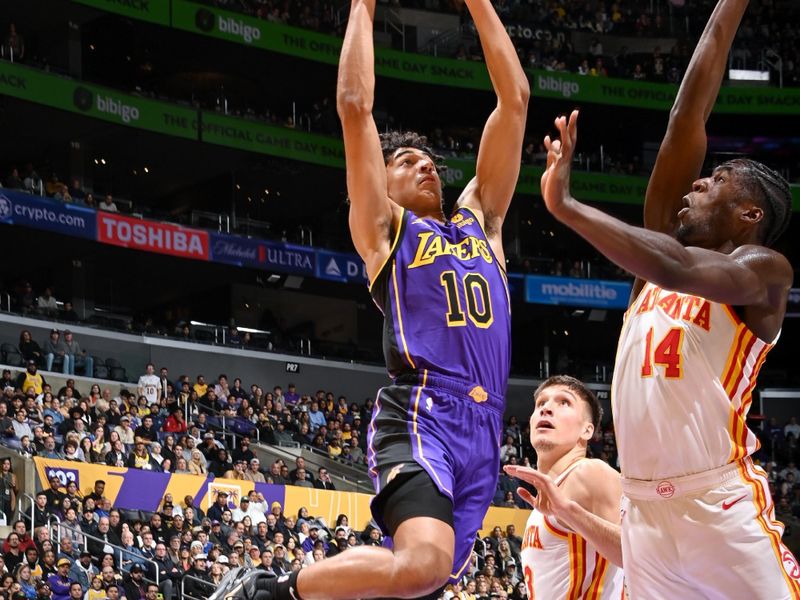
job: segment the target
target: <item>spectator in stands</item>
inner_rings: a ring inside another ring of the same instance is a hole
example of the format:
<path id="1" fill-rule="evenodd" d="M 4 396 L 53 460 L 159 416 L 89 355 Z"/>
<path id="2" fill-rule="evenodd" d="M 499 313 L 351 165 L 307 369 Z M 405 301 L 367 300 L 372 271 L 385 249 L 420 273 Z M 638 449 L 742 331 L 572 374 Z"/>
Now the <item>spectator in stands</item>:
<path id="1" fill-rule="evenodd" d="M 246 480 L 245 473 L 246 465 L 244 459 L 239 459 L 234 461 L 231 469 L 229 469 L 222 474 L 223 478 L 243 481 Z"/>
<path id="2" fill-rule="evenodd" d="M 72 582 L 68 575 L 72 561 L 68 558 L 64 557 L 57 560 L 57 572 L 49 576 L 47 580 L 49 586 L 52 593 L 52 600 L 69 600 L 70 596 L 70 587 Z"/>
<path id="3" fill-rule="evenodd" d="M 317 480 L 313 482 L 313 487 L 320 489 L 331 490 L 336 490 L 335 486 L 331 479 L 327 469 L 323 467 L 318 470 L 318 476 Z"/>
<path id="4" fill-rule="evenodd" d="M 76 312 L 75 312 L 72 301 L 65 300 L 62 306 L 60 314 L 60 320 L 71 323 L 75 323 L 81 320 Z"/>
<path id="5" fill-rule="evenodd" d="M 164 432 L 179 433 L 187 433 L 187 424 L 184 418 L 184 413 L 182 408 L 176 404 L 174 406 L 170 415 L 166 420 L 162 429 Z"/>
<path id="6" fill-rule="evenodd" d="M 92 556 L 90 552 L 86 551 L 82 551 L 79 555 L 79 559 L 72 564 L 68 575 L 71 580 L 80 584 L 83 594 L 88 590 L 91 582 L 99 572 L 97 568 L 91 562 Z"/>
<path id="7" fill-rule="evenodd" d="M 148 414 L 143 417 L 141 426 L 137 427 L 134 431 L 134 438 L 137 442 L 142 441 L 147 447 L 158 440 L 158 433 L 153 425 L 153 417 Z"/>
<path id="8" fill-rule="evenodd" d="M 217 450 L 215 459 L 209 464 L 208 471 L 221 478 L 230 468 L 230 463 L 227 451 L 224 447 Z"/>
<path id="9" fill-rule="evenodd" d="M 326 425 L 327 421 L 324 414 L 319 407 L 319 403 L 315 401 L 311 402 L 311 407 L 309 411 L 310 427 L 312 433 L 317 431 L 321 427 Z"/>
<path id="10" fill-rule="evenodd" d="M 49 338 L 45 342 L 44 347 L 44 351 L 46 362 L 46 370 L 51 371 L 55 360 L 62 360 L 62 371 L 65 375 L 69 373 L 69 363 L 67 359 L 67 355 L 68 349 L 63 340 L 60 339 L 60 332 L 56 329 L 51 330 Z"/>
<path id="11" fill-rule="evenodd" d="M 208 472 L 206 467 L 202 459 L 202 453 L 197 448 L 192 451 L 191 459 L 188 465 L 188 471 L 194 475 L 198 475 L 205 476 Z"/>
<path id="12" fill-rule="evenodd" d="M 154 366 L 151 362 L 146 365 L 146 373 L 139 377 L 137 386 L 138 396 L 145 396 L 147 404 L 157 403 L 162 393 L 161 378 L 154 373 Z"/>
<path id="13" fill-rule="evenodd" d="M 239 446 L 232 451 L 232 458 L 235 460 L 242 460 L 249 464 L 255 456 L 254 452 L 251 450 L 249 437 L 246 436 L 241 438 Z M 248 402 L 246 399 L 242 402 Z"/>
<path id="14" fill-rule="evenodd" d="M 195 554 L 191 567 L 185 573 L 190 576 L 184 583 L 184 587 L 186 594 L 199 598 L 207 598 L 214 590 L 207 572 L 207 555 L 204 553 Z"/>
<path id="15" fill-rule="evenodd" d="M 129 568 L 129 576 L 123 578 L 125 594 L 126 599 L 135 598 L 140 600 L 146 596 L 146 587 L 147 583 L 144 578 L 144 568 L 142 564 L 135 562 Z"/>
<path id="16" fill-rule="evenodd" d="M 6 568 L 11 572 L 24 560 L 24 553 L 20 546 L 20 539 L 19 535 L 16 531 L 12 530 L 8 535 L 3 546 L 4 547 L 3 558 Z"/>
<path id="17" fill-rule="evenodd" d="M 33 509 L 33 522 L 30 529 L 35 530 L 48 524 L 53 513 L 47 505 L 47 495 L 45 491 L 41 491 L 36 494 Z"/>
<path id="18" fill-rule="evenodd" d="M 33 361 L 39 366 L 44 366 L 44 357 L 42 349 L 37 342 L 33 340 L 32 336 L 29 330 L 21 330 L 18 348 L 23 359 L 26 363 L 29 361 Z M 24 389 L 22 393 L 26 393 Z"/>
<path id="19" fill-rule="evenodd" d="M 209 519 L 213 521 L 222 521 L 222 516 L 227 507 L 228 494 L 223 489 L 217 492 L 217 497 L 214 504 L 209 508 L 206 514 Z"/>
<path id="20" fill-rule="evenodd" d="M 134 430 L 130 426 L 131 420 L 128 415 L 122 415 L 119 420 L 120 424 L 114 429 L 118 435 L 121 442 L 126 446 L 134 444 L 135 438 Z"/>
<path id="21" fill-rule="evenodd" d="M 246 479 L 255 483 L 266 483 L 266 480 L 264 476 L 260 471 L 260 463 L 259 459 L 254 457 L 250 460 L 248 469 L 245 473 L 245 479 Z"/>
<path id="22" fill-rule="evenodd" d="M 100 517 L 97 526 L 97 531 L 94 537 L 99 539 L 89 539 L 88 544 L 88 550 L 94 556 L 101 556 L 107 554 L 113 554 L 114 551 L 113 546 L 121 546 L 121 540 L 117 534 L 110 528 L 110 521 L 108 517 Z"/>
<path id="23" fill-rule="evenodd" d="M 311 473 L 307 472 L 306 467 L 305 459 L 302 457 L 297 457 L 295 460 L 295 468 L 290 472 L 291 482 L 296 483 L 297 479 L 300 478 L 308 480 L 313 486 L 314 479 Z"/>
<path id="24" fill-rule="evenodd" d="M 58 311 L 58 304 L 52 293 L 52 289 L 48 287 L 44 290 L 43 294 L 38 297 L 37 302 L 37 310 L 42 315 L 50 318 L 55 317 Z"/>
<path id="25" fill-rule="evenodd" d="M 117 439 L 111 443 L 112 448 L 105 456 L 105 463 L 109 466 L 124 467 L 127 462 L 127 455 L 124 450 L 124 445 L 121 439 Z"/>
<path id="26" fill-rule="evenodd" d="M 65 360 L 68 360 L 68 367 L 66 372 L 70 375 L 75 375 L 76 368 L 82 368 L 86 376 L 93 377 L 93 357 L 89 355 L 85 350 L 81 349 L 80 344 L 74 338 L 73 333 L 69 330 L 64 330 L 64 344 L 67 350 Z"/>
<path id="27" fill-rule="evenodd" d="M 137 440 L 134 445 L 134 448 L 128 457 L 126 464 L 129 468 L 133 468 L 156 471 L 161 471 L 160 467 L 156 461 L 154 461 L 143 440 Z"/>
<path id="28" fill-rule="evenodd" d="M 14 422 L 12 424 L 17 442 L 24 436 L 26 436 L 30 439 L 33 435 L 30 425 L 27 418 L 27 412 L 23 407 L 16 410 Z M 18 447 L 18 443 L 15 445 Z"/>
<path id="29" fill-rule="evenodd" d="M 103 200 L 99 203 L 98 208 L 103 211 L 110 212 L 119 212 L 117 205 L 115 203 L 111 194 L 106 194 Z"/>

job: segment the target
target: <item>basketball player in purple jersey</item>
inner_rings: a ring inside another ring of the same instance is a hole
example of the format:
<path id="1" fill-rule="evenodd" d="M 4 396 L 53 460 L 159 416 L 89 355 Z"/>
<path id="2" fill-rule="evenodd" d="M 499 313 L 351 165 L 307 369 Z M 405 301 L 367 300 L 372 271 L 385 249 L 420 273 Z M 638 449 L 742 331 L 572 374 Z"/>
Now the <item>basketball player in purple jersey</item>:
<path id="1" fill-rule="evenodd" d="M 376 0 L 353 0 L 339 67 L 337 105 L 344 132 L 348 191 L 351 204 L 349 220 L 354 245 L 367 266 L 372 297 L 385 316 L 384 353 L 393 384 L 378 391 L 368 436 L 369 469 L 377 492 L 371 507 L 376 520 L 393 541 L 393 550 L 364 546 L 275 580 L 249 572 L 224 597 L 290 600 L 342 599 L 386 597 L 415 598 L 431 594 L 450 580 L 458 580 L 469 564 L 475 536 L 493 496 L 499 469 L 499 442 L 510 361 L 510 312 L 501 229 L 518 178 L 530 87 L 513 46 L 489 0 L 466 0 L 479 34 L 498 101 L 485 126 L 477 160 L 477 175 L 464 190 L 450 219 L 443 214 L 440 167 L 425 138 L 409 132 L 379 135 L 372 114 L 374 88 L 373 20 Z"/>

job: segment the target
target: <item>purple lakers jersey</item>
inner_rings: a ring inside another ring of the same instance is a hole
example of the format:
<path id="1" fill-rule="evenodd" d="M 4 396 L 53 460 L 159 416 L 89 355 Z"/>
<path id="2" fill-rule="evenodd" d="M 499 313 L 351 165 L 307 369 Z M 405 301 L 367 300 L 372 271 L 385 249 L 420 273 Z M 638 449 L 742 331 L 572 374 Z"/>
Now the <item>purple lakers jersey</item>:
<path id="1" fill-rule="evenodd" d="M 423 219 L 404 209 L 388 259 L 370 286 L 372 297 L 384 316 L 383 346 L 388 372 L 394 378 L 407 373 L 427 371 L 476 383 L 501 397 L 505 396 L 510 364 L 510 303 L 504 265 L 498 264 L 476 215 L 469 208 L 459 208 L 449 222 L 443 224 L 431 219 Z"/>

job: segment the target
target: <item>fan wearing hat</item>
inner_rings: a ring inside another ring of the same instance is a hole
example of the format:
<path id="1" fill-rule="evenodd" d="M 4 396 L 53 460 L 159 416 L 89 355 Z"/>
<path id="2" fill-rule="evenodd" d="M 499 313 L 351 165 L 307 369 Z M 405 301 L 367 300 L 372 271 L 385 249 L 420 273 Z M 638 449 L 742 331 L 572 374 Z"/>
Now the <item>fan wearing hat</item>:
<path id="1" fill-rule="evenodd" d="M 207 562 L 208 556 L 204 553 L 199 553 L 194 556 L 192 565 L 185 573 L 191 577 L 186 578 L 184 590 L 187 595 L 197 598 L 206 598 L 214 592 L 214 587 L 211 583 L 207 567 Z"/>
<path id="2" fill-rule="evenodd" d="M 71 580 L 68 575 L 72 562 L 67 558 L 60 558 L 56 564 L 56 572 L 48 576 L 47 581 L 54 598 L 68 598 Z"/>
<path id="3" fill-rule="evenodd" d="M 222 513 L 228 508 L 227 504 L 228 500 L 228 493 L 223 490 L 218 490 L 215 503 L 207 510 L 207 517 L 212 520 L 222 521 Z"/>
<path id="4" fill-rule="evenodd" d="M 233 468 L 228 470 L 223 473 L 223 478 L 237 480 L 242 481 L 246 480 L 245 473 L 246 465 L 246 461 L 241 458 L 233 460 Z"/>
<path id="5" fill-rule="evenodd" d="M 73 562 L 69 570 L 69 578 L 80 583 L 82 588 L 86 591 L 90 586 L 91 580 L 100 573 L 98 570 L 91 562 L 92 556 L 90 552 L 84 550 L 80 552 L 78 560 Z"/>
<path id="6" fill-rule="evenodd" d="M 123 583 L 126 598 L 144 598 L 146 593 L 146 586 L 147 584 L 144 578 L 144 569 L 140 563 L 134 563 L 130 568 L 130 577 Z"/>

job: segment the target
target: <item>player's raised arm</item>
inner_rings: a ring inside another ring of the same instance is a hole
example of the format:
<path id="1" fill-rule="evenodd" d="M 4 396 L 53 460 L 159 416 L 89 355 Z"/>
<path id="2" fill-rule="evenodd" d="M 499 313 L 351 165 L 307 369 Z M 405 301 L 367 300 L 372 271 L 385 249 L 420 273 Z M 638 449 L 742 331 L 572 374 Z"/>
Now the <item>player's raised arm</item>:
<path id="1" fill-rule="evenodd" d="M 465 0 L 477 28 L 484 53 L 488 70 L 497 98 L 497 105 L 488 119 L 483 132 L 478 153 L 475 185 L 467 187 L 458 204 L 480 209 L 483 213 L 485 230 L 490 237 L 498 236 L 517 183 L 521 162 L 522 145 L 525 127 L 530 87 L 512 42 L 489 0 Z"/>
<path id="2" fill-rule="evenodd" d="M 696 47 L 671 111 L 667 131 L 660 147 L 647 189 L 644 212 L 644 224 L 646 228 L 667 233 L 674 233 L 683 196 L 691 190 L 692 183 L 699 177 L 706 156 L 707 142 L 705 126 L 718 95 L 732 42 L 742 17 L 748 5 L 748 0 L 720 0 L 712 14 Z"/>
<path id="3" fill-rule="evenodd" d="M 337 87 L 337 109 L 343 129 L 347 176 L 347 188 L 351 205 L 349 219 L 352 238 L 357 251 L 365 263 L 371 280 L 376 275 L 390 248 L 390 233 L 394 211 L 393 206 L 387 195 L 386 170 L 377 129 L 372 113 L 375 87 L 373 39 L 373 27 L 375 0 L 352 0 L 350 15 L 340 58 Z"/>
<path id="4" fill-rule="evenodd" d="M 759 307 L 764 311 L 756 324 L 748 323 L 762 339 L 772 339 L 780 326 L 785 308 L 786 295 L 793 279 L 792 267 L 784 256 L 758 243 L 757 232 L 764 215 L 757 203 L 750 202 L 737 208 L 737 225 L 723 235 L 735 235 L 742 240 L 737 244 L 721 239 L 722 250 L 683 246 L 678 240 L 667 234 L 629 225 L 601 211 L 577 201 L 571 196 L 569 181 L 571 162 L 577 140 L 578 111 L 574 111 L 567 122 L 566 116 L 557 118 L 556 123 L 561 139 L 552 141 L 549 136 L 544 139 L 548 151 L 547 168 L 542 177 L 542 192 L 548 211 L 587 240 L 610 260 L 645 281 L 650 281 L 664 288 L 696 295 L 712 301 L 737 306 Z M 725 174 L 716 172 L 714 178 L 721 178 L 714 185 L 735 187 L 737 183 L 723 180 L 734 176 L 728 169 Z M 709 185 L 704 181 L 698 181 L 694 187 Z M 782 192 L 788 198 L 789 192 L 787 184 Z"/>

